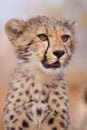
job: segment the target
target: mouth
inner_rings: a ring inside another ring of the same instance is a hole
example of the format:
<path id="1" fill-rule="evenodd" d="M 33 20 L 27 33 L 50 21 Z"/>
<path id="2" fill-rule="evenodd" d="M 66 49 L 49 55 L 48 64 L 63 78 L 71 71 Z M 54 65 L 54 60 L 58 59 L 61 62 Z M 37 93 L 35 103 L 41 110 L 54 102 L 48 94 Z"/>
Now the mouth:
<path id="1" fill-rule="evenodd" d="M 56 69 L 61 67 L 61 65 L 59 61 L 57 61 L 51 64 L 49 64 L 45 62 L 42 63 L 45 68 L 55 68 Z"/>

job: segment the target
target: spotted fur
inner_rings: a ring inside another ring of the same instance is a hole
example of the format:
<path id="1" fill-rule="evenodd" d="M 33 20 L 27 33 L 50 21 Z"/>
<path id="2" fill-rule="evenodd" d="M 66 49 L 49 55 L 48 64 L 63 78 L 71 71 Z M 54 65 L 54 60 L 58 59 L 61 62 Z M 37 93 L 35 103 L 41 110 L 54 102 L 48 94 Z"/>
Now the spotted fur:
<path id="1" fill-rule="evenodd" d="M 4 120 L 5 130 L 60 130 L 68 130 L 69 121 L 68 108 L 68 101 L 66 88 L 66 84 L 64 76 L 63 69 L 69 62 L 71 60 L 72 54 L 73 54 L 76 42 L 75 37 L 74 26 L 75 22 L 67 21 L 62 21 L 55 18 L 50 18 L 43 16 L 38 16 L 40 17 L 32 18 L 26 22 L 20 20 L 14 19 L 11 20 L 7 22 L 5 29 L 9 39 L 15 47 L 16 49 L 17 60 L 17 64 L 15 69 L 11 76 L 10 82 L 4 110 Z"/>

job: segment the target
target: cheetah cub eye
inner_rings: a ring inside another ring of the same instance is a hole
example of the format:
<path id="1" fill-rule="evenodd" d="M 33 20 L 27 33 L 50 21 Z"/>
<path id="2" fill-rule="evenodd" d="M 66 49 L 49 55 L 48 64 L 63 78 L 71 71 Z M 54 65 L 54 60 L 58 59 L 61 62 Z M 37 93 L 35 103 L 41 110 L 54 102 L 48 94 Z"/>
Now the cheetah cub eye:
<path id="1" fill-rule="evenodd" d="M 66 34 L 61 36 L 63 42 L 67 42 L 69 40 L 70 36 Z"/>
<path id="2" fill-rule="evenodd" d="M 37 36 L 41 39 L 39 40 L 46 41 L 48 40 L 48 38 L 46 34 L 40 34 Z"/>

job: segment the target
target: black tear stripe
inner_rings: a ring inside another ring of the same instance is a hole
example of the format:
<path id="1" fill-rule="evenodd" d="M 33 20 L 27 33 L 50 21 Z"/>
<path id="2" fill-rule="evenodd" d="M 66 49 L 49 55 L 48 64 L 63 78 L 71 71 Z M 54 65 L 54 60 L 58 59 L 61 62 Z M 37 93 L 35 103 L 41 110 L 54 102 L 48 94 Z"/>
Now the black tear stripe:
<path id="1" fill-rule="evenodd" d="M 27 46 L 29 46 L 33 44 L 33 40 L 30 40 L 32 41 L 28 43 Z"/>
<path id="2" fill-rule="evenodd" d="M 48 41 L 48 45 L 47 48 L 44 53 L 44 57 L 42 61 L 42 63 L 45 63 L 47 59 L 46 56 L 48 50 L 50 45 L 49 38 L 46 40 Z M 45 25 L 46 33 L 48 33 L 48 30 L 46 26 Z"/>
<path id="3" fill-rule="evenodd" d="M 34 37 L 27 45 L 28 47 L 33 44 L 36 37 Z"/>
<path id="4" fill-rule="evenodd" d="M 48 50 L 50 46 L 50 43 L 48 38 L 48 44 L 47 49 L 46 49 L 44 54 L 44 58 L 42 62 L 43 63 L 45 63 L 47 59 L 46 55 Z"/>

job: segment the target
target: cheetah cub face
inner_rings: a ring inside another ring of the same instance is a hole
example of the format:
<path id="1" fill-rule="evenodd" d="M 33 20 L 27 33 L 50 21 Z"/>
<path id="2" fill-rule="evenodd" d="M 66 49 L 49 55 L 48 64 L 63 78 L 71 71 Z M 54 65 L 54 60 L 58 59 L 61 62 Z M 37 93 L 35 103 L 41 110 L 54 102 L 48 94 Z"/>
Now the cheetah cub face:
<path id="1" fill-rule="evenodd" d="M 55 70 L 61 70 L 61 68 L 66 66 L 69 62 L 71 58 L 74 51 L 75 46 L 76 42 L 74 28 L 75 22 L 73 21 L 59 21 L 58 19 L 54 18 L 49 18 L 44 16 L 40 16 L 38 17 L 32 18 L 26 22 L 18 20 L 19 19 L 13 19 L 7 22 L 6 27 L 5 27 L 7 35 L 8 35 L 9 39 L 16 48 L 16 53 L 19 60 L 20 61 L 26 63 L 30 63 L 28 64 L 35 67 L 39 66 L 38 67 L 45 71 L 49 71 L 49 70 L 53 72 Z"/>

